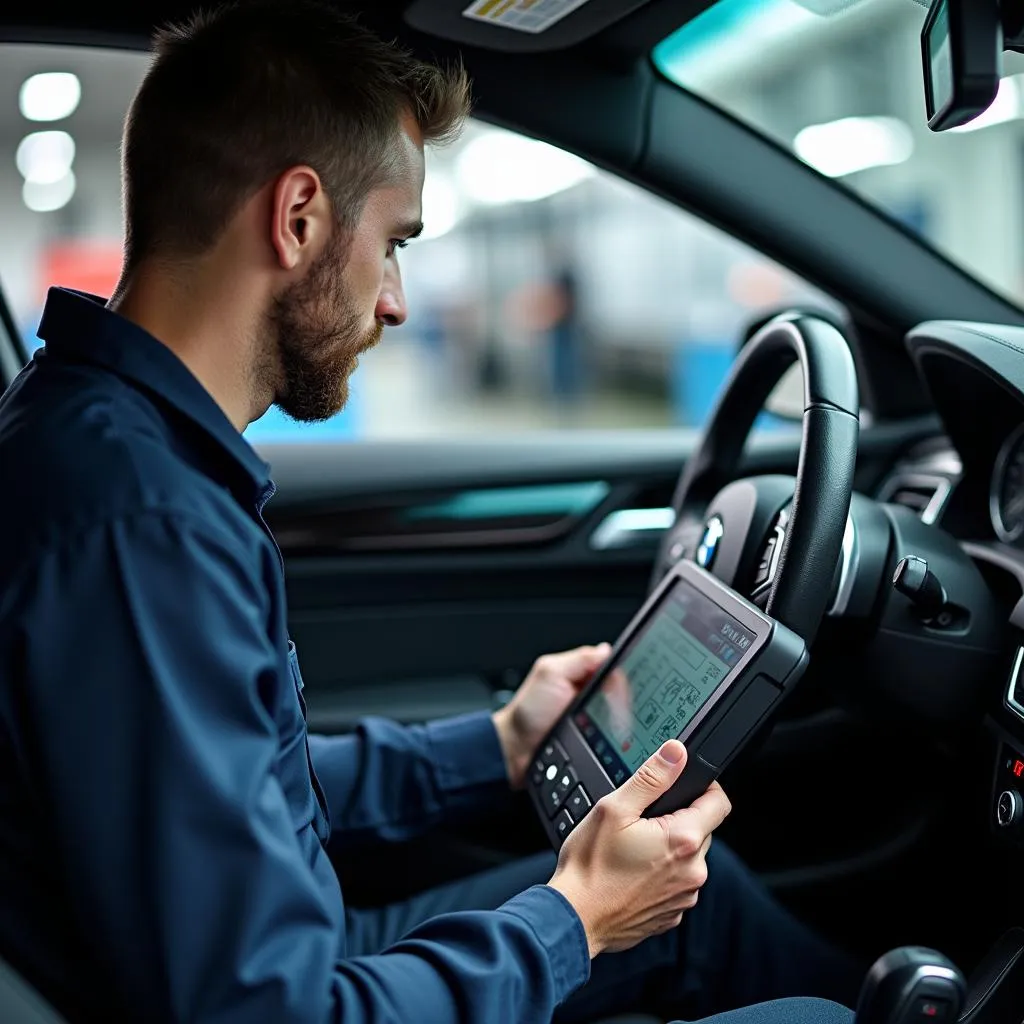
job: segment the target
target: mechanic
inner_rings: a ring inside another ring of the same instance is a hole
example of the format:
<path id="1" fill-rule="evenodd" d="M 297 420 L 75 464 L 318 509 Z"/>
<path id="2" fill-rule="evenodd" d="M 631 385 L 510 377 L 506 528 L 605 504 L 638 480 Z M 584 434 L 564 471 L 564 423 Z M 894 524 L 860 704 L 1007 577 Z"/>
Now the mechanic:
<path id="1" fill-rule="evenodd" d="M 0 633 L 0 951 L 72 1020 L 267 1022 L 524 1022 L 587 1019 L 640 1006 L 693 1018 L 790 995 L 854 999 L 859 969 L 787 914 L 712 835 L 731 807 L 716 783 L 691 807 L 654 821 L 640 814 L 684 769 L 685 750 L 671 740 L 625 785 L 601 802 L 562 848 L 378 910 L 346 909 L 327 850 L 408 839 L 430 827 L 493 807 L 500 794 L 520 788 L 530 754 L 605 654 L 603 645 L 541 658 L 506 709 L 409 728 L 370 719 L 351 737 L 307 737 L 297 652 L 287 638 L 283 562 L 261 515 L 274 484 L 241 432 L 275 403 L 298 421 L 322 420 L 341 410 L 358 355 L 407 318 L 397 251 L 419 232 L 425 145 L 454 138 L 469 111 L 466 73 L 420 63 L 332 10 L 309 2 L 254 0 L 164 31 L 126 122 L 123 155 L 126 237 L 123 276 L 111 301 L 53 289 L 39 331 L 45 343 L 0 404 L 0 471 L 20 500 L 4 504 Z M 743 1022 L 849 1021 L 849 1010 L 823 999 L 796 999 L 738 1011 Z"/>

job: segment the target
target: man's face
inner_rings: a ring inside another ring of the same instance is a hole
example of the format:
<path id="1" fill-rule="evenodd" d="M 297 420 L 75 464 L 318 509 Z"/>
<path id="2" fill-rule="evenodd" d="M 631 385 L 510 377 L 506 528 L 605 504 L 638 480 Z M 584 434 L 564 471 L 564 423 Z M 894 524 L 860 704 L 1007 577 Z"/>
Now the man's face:
<path id="1" fill-rule="evenodd" d="M 378 343 L 385 327 L 403 324 L 407 316 L 397 251 L 421 230 L 421 200 L 424 174 L 423 141 L 414 120 L 404 119 L 396 147 L 394 172 L 389 184 L 371 191 L 354 230 L 336 228 L 327 245 L 302 280 L 295 282 L 275 299 L 269 315 L 270 343 L 276 350 L 279 369 L 275 403 L 288 415 L 302 422 L 323 421 L 341 410 L 349 397 L 348 381 L 358 364 L 358 356 Z"/>

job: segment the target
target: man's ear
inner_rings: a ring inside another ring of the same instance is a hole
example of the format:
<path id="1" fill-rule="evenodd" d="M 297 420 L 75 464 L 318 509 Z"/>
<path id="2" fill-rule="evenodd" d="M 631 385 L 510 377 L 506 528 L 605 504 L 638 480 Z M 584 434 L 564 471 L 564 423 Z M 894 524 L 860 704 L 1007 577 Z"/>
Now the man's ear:
<path id="1" fill-rule="evenodd" d="M 309 166 L 296 166 L 285 171 L 275 182 L 271 199 L 271 242 L 274 253 L 282 269 L 293 270 L 313 260 L 323 248 L 332 230 L 330 203 L 317 173 Z"/>

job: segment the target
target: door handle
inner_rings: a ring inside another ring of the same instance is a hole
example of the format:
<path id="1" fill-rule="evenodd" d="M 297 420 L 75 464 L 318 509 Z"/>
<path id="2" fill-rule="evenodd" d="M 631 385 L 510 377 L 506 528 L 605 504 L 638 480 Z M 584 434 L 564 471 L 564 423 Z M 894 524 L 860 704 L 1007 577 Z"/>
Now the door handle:
<path id="1" fill-rule="evenodd" d="M 659 508 L 623 509 L 610 513 L 595 529 L 590 537 L 590 548 L 598 551 L 627 549 L 641 547 L 654 547 L 675 522 L 676 514 L 672 507 Z"/>

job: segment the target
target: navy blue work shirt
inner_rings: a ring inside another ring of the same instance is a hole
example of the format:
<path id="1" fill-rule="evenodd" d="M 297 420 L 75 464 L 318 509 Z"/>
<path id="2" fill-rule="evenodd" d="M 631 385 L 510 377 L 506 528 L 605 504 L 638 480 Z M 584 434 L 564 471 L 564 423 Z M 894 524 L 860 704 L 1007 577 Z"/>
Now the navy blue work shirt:
<path id="1" fill-rule="evenodd" d="M 542 1022 L 589 974 L 585 935 L 572 907 L 551 887 L 535 886 L 494 911 L 450 914 L 426 923 L 379 956 L 347 957 L 343 897 L 324 848 L 332 829 L 345 842 L 405 838 L 449 815 L 482 806 L 506 780 L 500 746 L 488 715 L 470 716 L 409 729 L 370 719 L 352 737 L 307 738 L 298 663 L 287 634 L 283 562 L 260 512 L 273 491 L 267 468 L 196 379 L 166 346 L 89 295 L 53 289 L 38 333 L 46 342 L 0 402 L 0 950 L 72 1019 L 287 1024 L 291 1022 Z"/>

